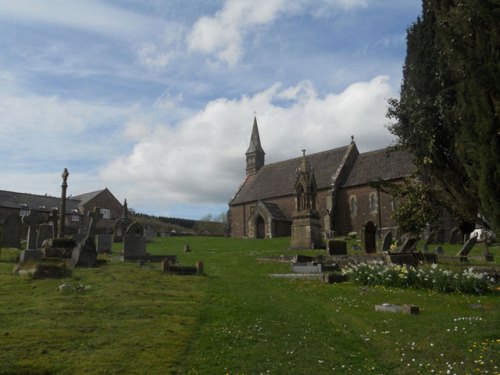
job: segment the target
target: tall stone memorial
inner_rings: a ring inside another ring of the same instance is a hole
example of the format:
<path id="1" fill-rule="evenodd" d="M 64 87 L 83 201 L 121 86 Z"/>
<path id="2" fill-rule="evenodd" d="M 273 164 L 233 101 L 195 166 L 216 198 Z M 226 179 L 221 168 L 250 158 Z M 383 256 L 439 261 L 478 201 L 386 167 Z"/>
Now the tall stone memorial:
<path id="1" fill-rule="evenodd" d="M 61 205 L 59 218 L 59 222 L 57 236 L 59 238 L 63 238 L 65 234 L 65 223 L 66 201 L 66 191 L 68 186 L 67 181 L 69 174 L 68 170 L 65 168 L 61 176 L 63 180 L 63 182 L 61 186 L 62 190 L 61 197 Z"/>
<path id="2" fill-rule="evenodd" d="M 323 248 L 324 244 L 322 240 L 320 218 L 316 207 L 317 191 L 317 186 L 313 169 L 308 162 L 305 155 L 305 150 L 303 150 L 303 155 L 302 160 L 296 171 L 296 177 L 294 186 L 295 196 L 295 211 L 292 216 L 291 241 L 291 249 L 302 249 Z"/>

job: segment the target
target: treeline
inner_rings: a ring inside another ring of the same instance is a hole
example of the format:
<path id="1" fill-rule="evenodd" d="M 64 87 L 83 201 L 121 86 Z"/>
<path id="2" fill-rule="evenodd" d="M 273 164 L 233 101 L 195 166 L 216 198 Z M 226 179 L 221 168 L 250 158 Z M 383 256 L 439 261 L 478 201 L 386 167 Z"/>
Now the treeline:
<path id="1" fill-rule="evenodd" d="M 166 225 L 177 233 L 181 233 L 185 232 L 193 234 L 216 236 L 225 236 L 227 232 L 227 225 L 223 222 L 219 222 L 207 220 L 198 220 L 167 217 L 150 215 L 139 213 L 135 213 L 135 216 L 140 217 L 146 222 L 150 222 L 154 226 L 154 222 L 160 222 Z"/>

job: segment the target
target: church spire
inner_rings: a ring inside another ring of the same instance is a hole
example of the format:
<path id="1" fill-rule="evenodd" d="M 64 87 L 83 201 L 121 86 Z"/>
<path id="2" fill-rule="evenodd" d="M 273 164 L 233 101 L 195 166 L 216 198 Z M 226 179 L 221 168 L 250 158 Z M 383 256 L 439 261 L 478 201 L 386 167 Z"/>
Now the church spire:
<path id="1" fill-rule="evenodd" d="M 251 137 L 249 146 L 246 152 L 246 172 L 247 176 L 250 175 L 256 174 L 264 164 L 264 157 L 265 153 L 261 145 L 259 133 L 257 123 L 256 117 L 254 117 L 254 120 Z"/>

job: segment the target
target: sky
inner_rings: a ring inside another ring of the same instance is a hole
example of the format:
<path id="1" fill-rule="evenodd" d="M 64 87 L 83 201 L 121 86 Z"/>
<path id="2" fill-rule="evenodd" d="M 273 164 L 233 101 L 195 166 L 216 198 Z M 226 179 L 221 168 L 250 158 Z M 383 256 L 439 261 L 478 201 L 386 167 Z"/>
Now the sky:
<path id="1" fill-rule="evenodd" d="M 249 143 L 253 121 L 256 116 L 267 163 L 300 156 L 303 148 L 309 154 L 347 145 L 353 135 L 360 152 L 383 148 L 395 141 L 387 129 L 387 99 L 399 97 L 406 46 L 406 30 L 421 13 L 421 0 L 18 0 L 0 2 L 0 190 L 60 196 L 63 169 L 69 169 L 68 194 L 76 195 L 107 188 L 122 202 L 126 198 L 130 208 L 145 214 L 196 219 L 225 212 L 228 203 L 245 177 L 245 152 Z"/>

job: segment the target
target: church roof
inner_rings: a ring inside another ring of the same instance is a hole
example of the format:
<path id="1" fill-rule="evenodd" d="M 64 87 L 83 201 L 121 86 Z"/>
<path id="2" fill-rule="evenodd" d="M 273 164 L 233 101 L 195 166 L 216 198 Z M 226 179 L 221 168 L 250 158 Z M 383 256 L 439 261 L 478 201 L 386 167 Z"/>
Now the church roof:
<path id="1" fill-rule="evenodd" d="M 396 151 L 388 152 L 386 148 L 359 154 L 345 182 L 341 187 L 348 187 L 366 184 L 372 181 L 382 180 L 387 181 L 403 178 L 411 175 L 414 170 L 414 165 L 412 156 L 408 152 L 402 151 Z"/>
<path id="2" fill-rule="evenodd" d="M 296 158 L 265 165 L 254 175 L 249 175 L 238 191 L 235 195 L 230 204 L 236 204 L 260 200 L 289 195 L 293 194 L 293 190 L 296 176 L 296 170 L 302 160 L 302 156 Z M 339 167 L 350 146 L 345 146 L 330 150 L 308 155 L 306 156 L 307 160 L 313 168 L 317 184 L 319 190 L 331 187 L 332 181 L 332 177 Z"/>
<path id="3" fill-rule="evenodd" d="M 80 201 L 80 205 L 84 205 L 85 204 L 94 198 L 105 190 L 106 189 L 104 189 L 96 191 L 87 193 L 85 193 L 80 195 L 74 196 L 72 198 Z"/>

